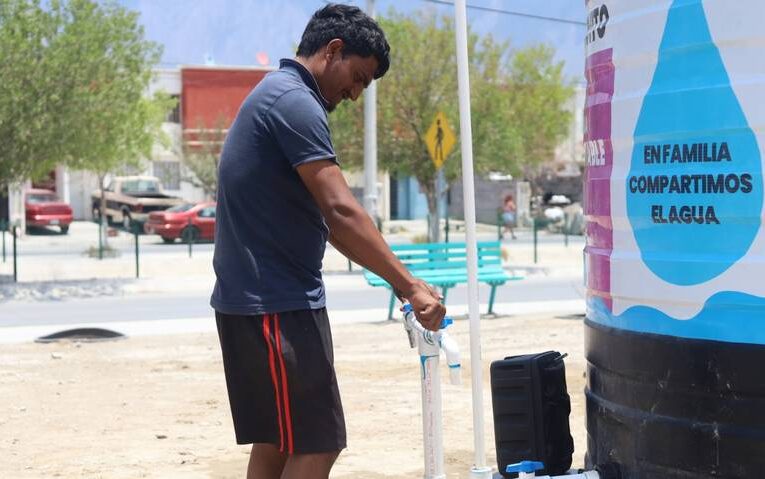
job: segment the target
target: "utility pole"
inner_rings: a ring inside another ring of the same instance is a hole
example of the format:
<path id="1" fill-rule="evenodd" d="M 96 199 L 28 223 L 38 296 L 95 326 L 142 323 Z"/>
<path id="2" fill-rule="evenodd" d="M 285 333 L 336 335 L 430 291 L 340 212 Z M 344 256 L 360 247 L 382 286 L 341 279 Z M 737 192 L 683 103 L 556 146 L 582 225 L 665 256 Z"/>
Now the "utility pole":
<path id="1" fill-rule="evenodd" d="M 367 212 L 376 224 L 378 216 L 377 205 L 378 196 L 377 187 L 377 124 L 376 117 L 377 113 L 376 102 L 376 81 L 372 80 L 370 84 L 366 89 L 364 95 L 364 206 Z M 375 4 L 374 0 L 367 0 L 367 13 L 370 17 L 375 18 Z"/>

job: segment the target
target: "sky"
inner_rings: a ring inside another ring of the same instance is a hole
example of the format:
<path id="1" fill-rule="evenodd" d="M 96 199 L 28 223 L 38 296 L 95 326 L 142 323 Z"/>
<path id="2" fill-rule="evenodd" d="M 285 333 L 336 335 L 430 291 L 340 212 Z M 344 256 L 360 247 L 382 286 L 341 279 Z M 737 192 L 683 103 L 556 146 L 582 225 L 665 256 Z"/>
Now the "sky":
<path id="1" fill-rule="evenodd" d="M 213 63 L 219 65 L 256 66 L 266 53 L 272 66 L 281 58 L 292 57 L 304 28 L 312 13 L 327 3 L 323 0 L 117 0 L 120 4 L 132 10 L 138 11 L 148 38 L 165 46 L 161 64 L 168 66 Z M 583 40 L 586 30 L 583 25 L 542 20 L 468 8 L 468 21 L 472 30 L 480 34 L 490 33 L 498 40 L 509 40 L 513 49 L 544 42 L 556 49 L 556 59 L 565 61 L 565 74 L 574 81 L 582 81 L 584 49 Z M 586 16 L 584 0 L 467 0 L 468 5 L 506 10 L 583 22 Z M 439 15 L 453 15 L 454 7 L 425 0 L 375 0 L 378 16 L 393 9 L 404 14 L 421 10 Z M 343 0 L 343 1 L 366 9 L 366 0 Z"/>

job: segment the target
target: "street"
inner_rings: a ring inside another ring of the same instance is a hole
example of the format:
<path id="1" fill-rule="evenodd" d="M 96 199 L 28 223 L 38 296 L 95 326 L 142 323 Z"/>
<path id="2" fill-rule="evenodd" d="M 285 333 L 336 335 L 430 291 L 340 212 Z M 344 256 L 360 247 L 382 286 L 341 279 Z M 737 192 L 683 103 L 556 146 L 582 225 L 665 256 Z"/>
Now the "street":
<path id="1" fill-rule="evenodd" d="M 97 245 L 97 226 L 90 222 L 75 222 L 67 236 L 51 230 L 39 230 L 18 239 L 19 284 L 11 283 L 10 241 L 6 245 L 7 261 L 0 264 L 0 328 L 4 328 L 0 342 L 27 341 L 39 336 L 74 327 L 93 326 L 112 328 L 126 334 L 137 335 L 178 331 L 210 331 L 214 329 L 213 312 L 208 304 L 214 281 L 212 258 L 214 243 L 194 244 L 191 258 L 186 244 L 164 244 L 158 236 L 140 235 L 140 279 L 135 279 L 134 237 L 121 232 L 108 240 L 110 246 L 119 251 L 119 257 L 101 260 L 85 257 L 82 252 Z M 571 235 L 566 246 L 563 236 L 539 232 L 537 239 L 537 263 L 534 263 L 533 233 L 522 229 L 517 240 L 502 240 L 506 268 L 525 279 L 509 282 L 497 289 L 494 312 L 500 315 L 534 314 L 541 312 L 579 314 L 584 311 L 581 253 L 584 238 Z M 347 260 L 328 244 L 324 262 L 324 277 L 327 294 L 327 307 L 333 324 L 386 320 L 389 297 L 388 289 L 369 287 L 356 264 L 349 273 Z M 467 315 L 467 285 L 463 284 L 448 290 L 446 303 L 449 314 L 458 318 Z M 390 243 L 410 243 L 421 225 L 409 222 L 403 230 L 385 236 Z M 496 241 L 496 228 L 484 224 L 478 235 L 479 241 Z M 479 284 L 479 301 L 482 314 L 486 312 L 490 289 L 486 284 Z M 450 241 L 464 241 L 464 234 L 453 234 Z"/>
<path id="2" fill-rule="evenodd" d="M 209 305 L 210 290 L 197 290 L 192 292 L 178 292 L 56 301 L 7 301 L 0 310 L 0 327 L 17 326 L 62 325 L 81 323 L 104 323 L 120 321 L 156 321 L 173 319 L 212 318 L 212 311 Z M 498 288 L 495 309 L 499 314 L 512 314 L 512 311 L 503 310 L 509 303 L 539 303 L 581 300 L 583 296 L 581 282 L 574 278 L 548 278 L 535 276 L 519 281 L 514 281 Z M 356 311 L 377 310 L 387 307 L 389 296 L 388 289 L 368 287 L 360 274 L 326 275 L 328 311 Z M 447 308 L 467 305 L 467 287 L 461 284 L 448 292 Z M 479 295 L 484 312 L 489 292 L 487 285 L 480 285 Z M 380 316 L 364 316 L 361 320 L 374 321 L 386 319 Z"/>

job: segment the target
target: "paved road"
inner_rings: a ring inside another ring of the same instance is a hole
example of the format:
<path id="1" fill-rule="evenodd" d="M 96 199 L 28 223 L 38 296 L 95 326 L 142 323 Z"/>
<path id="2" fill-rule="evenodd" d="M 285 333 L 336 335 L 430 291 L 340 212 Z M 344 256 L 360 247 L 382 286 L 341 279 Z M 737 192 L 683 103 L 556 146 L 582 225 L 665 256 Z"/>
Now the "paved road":
<path id="1" fill-rule="evenodd" d="M 25 341 L 62 329 L 68 325 L 97 323 L 130 334 L 157 334 L 173 332 L 214 331 L 211 309 L 208 304 L 212 280 L 192 268 L 189 273 L 198 275 L 187 279 L 170 275 L 158 289 L 140 287 L 132 291 L 170 291 L 161 293 L 136 292 L 120 296 L 52 301 L 5 301 L 0 308 L 0 328 L 6 327 L 0 336 L 0 342 Z M 570 237 L 570 248 L 563 248 L 563 236 L 540 234 L 539 239 L 542 258 L 547 258 L 547 267 L 554 275 L 530 274 L 526 280 L 513 282 L 498 289 L 495 310 L 499 314 L 521 314 L 543 312 L 580 313 L 584 310 L 582 278 L 578 272 L 583 238 Z M 334 323 L 354 321 L 380 321 L 385 319 L 389 296 L 387 290 L 367 286 L 360 274 L 329 273 L 324 276 L 327 284 L 327 305 Z M 90 246 L 97 244 L 96 225 L 85 222 L 74 224 L 68 235 L 60 235 L 52 231 L 24 237 L 19 242 L 20 258 L 28 257 L 31 264 L 70 264 Z M 188 251 L 183 244 L 165 245 L 156 237 L 143 235 L 140 239 L 142 256 L 152 256 L 171 262 Z M 450 313 L 457 316 L 466 314 L 467 287 L 463 285 L 449 290 L 447 305 Z M 504 241 L 509 247 L 520 246 L 520 261 L 531 260 L 532 233 L 521 231 L 518 240 Z M 111 240 L 111 244 L 125 255 L 133 255 L 133 237 L 122 234 Z M 209 263 L 213 247 L 211 243 L 194 245 L 195 258 Z M 405 242 L 409 238 L 403 234 L 386 236 L 390 242 Z M 489 295 L 489 288 L 481 284 L 479 296 L 484 305 Z M 494 240 L 497 236 L 485 229 L 478 240 Z M 55 281 L 46 287 L 56 289 Z"/>
<path id="2" fill-rule="evenodd" d="M 185 293 L 139 294 L 130 296 L 34 302 L 20 301 L 5 302 L 0 309 L 0 326 L 25 326 L 123 321 L 154 321 L 174 319 L 209 318 L 213 315 L 208 303 L 209 290 L 199 290 Z M 500 304 L 513 303 L 540 303 L 578 300 L 582 298 L 581 278 L 573 277 L 556 278 L 537 275 L 521 281 L 516 281 L 498 289 L 496 302 Z M 358 275 L 332 275 L 327 277 L 327 306 L 330 311 L 353 311 L 376 310 L 372 313 L 379 317 L 381 309 L 387 308 L 389 295 L 386 289 L 367 287 Z M 467 288 L 463 285 L 449 290 L 447 306 L 454 307 L 467 304 Z M 479 296 L 483 302 L 488 298 L 489 288 L 481 284 Z M 504 312 L 497 308 L 498 313 Z"/>

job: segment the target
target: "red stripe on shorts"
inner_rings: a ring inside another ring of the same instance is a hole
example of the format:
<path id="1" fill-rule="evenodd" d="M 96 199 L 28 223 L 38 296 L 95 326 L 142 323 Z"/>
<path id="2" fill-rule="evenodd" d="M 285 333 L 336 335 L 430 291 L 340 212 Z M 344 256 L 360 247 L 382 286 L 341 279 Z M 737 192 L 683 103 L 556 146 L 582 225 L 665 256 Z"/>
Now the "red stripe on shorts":
<path id="1" fill-rule="evenodd" d="M 263 318 L 263 332 L 268 348 L 269 365 L 270 367 L 271 377 L 275 393 L 275 400 L 277 411 L 277 415 L 280 438 L 280 451 L 284 453 L 284 432 L 282 422 L 281 402 L 279 396 L 279 383 L 277 376 L 275 357 L 271 337 L 270 325 L 269 321 L 271 316 L 267 314 Z M 278 339 L 278 324 L 277 322 L 276 336 Z"/>
<path id="2" fill-rule="evenodd" d="M 289 396 L 286 369 L 284 363 L 284 359 L 281 347 L 279 323 L 279 316 L 274 314 L 275 335 L 278 357 L 281 371 L 282 389 L 282 393 L 284 405 L 288 446 L 288 453 L 294 453 L 293 438 L 293 433 L 290 408 Z"/>

